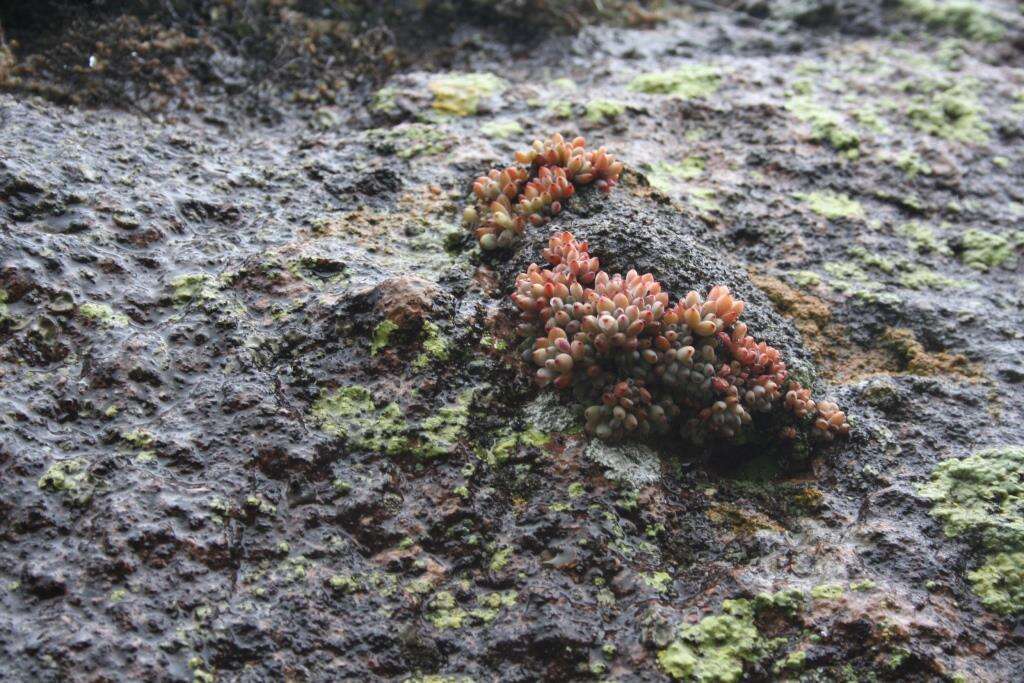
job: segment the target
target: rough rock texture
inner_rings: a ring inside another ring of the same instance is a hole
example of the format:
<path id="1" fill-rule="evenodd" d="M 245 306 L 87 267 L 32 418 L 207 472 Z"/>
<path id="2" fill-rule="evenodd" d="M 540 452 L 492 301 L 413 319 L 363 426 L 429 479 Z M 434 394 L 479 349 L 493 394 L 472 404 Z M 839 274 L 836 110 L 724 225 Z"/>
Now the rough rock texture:
<path id="1" fill-rule="evenodd" d="M 569 37 L 528 24 L 451 23 L 438 58 L 378 85 L 370 76 L 320 84 L 318 68 L 286 69 L 255 99 L 240 96 L 253 74 L 269 73 L 259 54 L 216 41 L 205 45 L 210 74 L 174 60 L 181 43 L 135 17 L 97 16 L 59 42 L 41 21 L 3 27 L 21 42 L 0 52 L 0 485 L 0 680 L 667 680 L 1015 680 L 1024 666 L 1020 509 L 1024 303 L 1024 20 L 1015 2 L 898 2 L 665 4 L 661 15 L 626 13 Z M 613 449 L 585 438 L 573 409 L 529 384 L 508 296 L 515 273 L 538 258 L 549 230 L 586 236 L 607 268 L 652 270 L 676 295 L 725 282 L 751 303 L 743 318 L 851 416 L 852 438 L 795 459 L 769 444 L 701 450 L 673 438 Z M 583 134 L 627 163 L 624 181 L 608 198 L 587 191 L 509 254 L 481 254 L 458 221 L 471 181 L 531 140 L 554 131 Z M 101 51 L 105 69 L 83 67 L 109 20 L 122 28 Z M 104 92 L 121 83 L 148 114 Z M 83 84 L 85 109 L 68 104 L 68 84 Z M 161 54 L 159 66 L 137 56 L 140 40 Z M 335 55 L 317 33 L 322 68 Z"/>

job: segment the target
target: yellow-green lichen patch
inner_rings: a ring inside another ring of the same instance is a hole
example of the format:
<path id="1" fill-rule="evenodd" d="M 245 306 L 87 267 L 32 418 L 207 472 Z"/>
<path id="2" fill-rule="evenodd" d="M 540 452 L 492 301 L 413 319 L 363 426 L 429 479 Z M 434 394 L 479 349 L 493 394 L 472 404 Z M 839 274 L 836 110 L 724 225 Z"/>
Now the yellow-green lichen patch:
<path id="1" fill-rule="evenodd" d="M 1017 263 L 1017 249 L 1024 245 L 1024 232 L 1017 231 L 1008 236 L 1004 236 L 972 228 L 964 232 L 962 238 L 963 250 L 961 257 L 965 264 L 980 271 L 987 271 L 992 268 L 999 267 L 1014 268 Z"/>
<path id="2" fill-rule="evenodd" d="M 915 152 L 906 151 L 895 158 L 895 165 L 904 172 L 909 179 L 912 179 L 919 175 L 931 175 L 932 169 L 930 165 L 919 155 Z"/>
<path id="3" fill-rule="evenodd" d="M 549 436 L 535 429 L 528 429 L 523 431 L 504 430 L 498 434 L 489 448 L 478 448 L 476 452 L 479 458 L 491 465 L 499 465 L 507 461 L 521 446 L 528 447 L 541 447 L 547 444 L 550 440 Z"/>
<path id="4" fill-rule="evenodd" d="M 626 111 L 626 105 L 621 102 L 610 100 L 596 99 L 588 102 L 585 106 L 585 120 L 594 123 L 610 122 L 615 120 Z"/>
<path id="5" fill-rule="evenodd" d="M 171 282 L 173 303 L 179 305 L 186 304 L 196 299 L 205 300 L 211 300 L 217 297 L 218 289 L 216 280 L 208 274 L 198 273 L 182 275 Z"/>
<path id="6" fill-rule="evenodd" d="M 367 144 L 376 151 L 385 154 L 392 154 L 403 159 L 409 159 L 421 155 L 430 156 L 440 154 L 451 148 L 455 143 L 455 138 L 451 136 L 441 127 L 424 123 L 404 123 L 393 127 L 369 129 L 366 133 Z"/>
<path id="7" fill-rule="evenodd" d="M 765 658 L 779 644 L 762 636 L 754 622 L 754 609 L 749 600 L 726 600 L 723 604 L 723 614 L 704 617 L 698 624 L 683 627 L 674 641 L 658 653 L 658 662 L 662 669 L 674 679 L 727 683 L 740 680 L 743 675 L 745 664 L 752 664 Z"/>
<path id="8" fill-rule="evenodd" d="M 89 302 L 81 304 L 78 309 L 79 314 L 83 317 L 109 327 L 127 327 L 130 323 L 130 319 L 123 314 L 117 313 L 107 304 L 94 302 Z"/>
<path id="9" fill-rule="evenodd" d="M 398 325 L 390 320 L 383 320 L 374 330 L 371 339 L 371 355 L 377 355 L 378 352 L 388 346 L 391 334 L 398 329 Z"/>
<path id="10" fill-rule="evenodd" d="M 564 100 L 557 100 L 550 103 L 547 108 L 548 113 L 555 118 L 562 119 L 569 119 L 572 115 L 572 103 Z"/>
<path id="11" fill-rule="evenodd" d="M 811 125 L 812 139 L 818 142 L 827 143 L 837 151 L 843 153 L 848 157 L 855 158 L 859 155 L 860 139 L 859 134 L 846 122 L 841 114 L 822 105 L 809 96 L 797 96 L 789 99 L 786 107 L 796 118 Z"/>
<path id="12" fill-rule="evenodd" d="M 988 553 L 984 565 L 967 575 L 982 601 L 989 609 L 1004 614 L 1024 612 L 1024 523 L 1024 446 L 1005 446 L 981 451 L 965 458 L 945 460 L 936 467 L 929 481 L 919 488 L 919 494 L 933 503 L 931 514 L 941 521 L 947 537 L 964 537 Z"/>
<path id="13" fill-rule="evenodd" d="M 663 162 L 648 163 L 644 165 L 645 174 L 651 186 L 660 191 L 667 193 L 671 192 L 675 185 L 677 180 L 692 180 L 703 174 L 705 167 L 704 160 L 698 157 L 686 157 L 681 163 Z"/>
<path id="14" fill-rule="evenodd" d="M 716 92 L 721 82 L 721 75 L 716 67 L 700 64 L 695 64 L 668 71 L 637 75 L 628 86 L 631 91 L 650 94 L 668 95 L 683 99 L 708 97 Z"/>
<path id="15" fill-rule="evenodd" d="M 93 481 L 87 469 L 87 462 L 79 457 L 56 462 L 50 466 L 38 481 L 39 488 L 43 490 L 62 494 L 66 501 L 74 505 L 85 505 L 91 500 L 94 487 Z"/>
<path id="16" fill-rule="evenodd" d="M 376 407 L 369 390 L 362 386 L 354 385 L 341 388 L 333 392 L 323 394 L 313 405 L 311 411 L 312 420 L 326 433 L 344 437 L 351 447 L 372 451 L 381 451 L 394 454 L 405 451 L 408 446 L 408 426 L 397 403 L 389 403 L 381 408 Z"/>
<path id="17" fill-rule="evenodd" d="M 500 95 L 507 89 L 507 82 L 491 73 L 452 73 L 434 78 L 429 82 L 428 87 L 434 97 L 433 108 L 440 113 L 457 116 L 468 116 L 477 114 L 481 100 Z"/>
<path id="18" fill-rule="evenodd" d="M 962 80 L 908 82 L 905 87 L 911 91 L 920 91 L 907 109 L 907 117 L 912 126 L 930 135 L 946 139 L 971 143 L 983 143 L 988 141 L 990 127 L 982 118 L 983 109 L 978 99 L 978 84 L 968 79 Z"/>
<path id="19" fill-rule="evenodd" d="M 928 268 L 916 267 L 900 274 L 899 279 L 900 285 L 909 289 L 920 290 L 928 289 L 937 290 L 960 288 L 969 288 L 975 285 L 971 282 L 948 277 Z"/>
<path id="20" fill-rule="evenodd" d="M 429 600 L 426 617 L 436 629 L 459 629 L 471 622 L 484 623 L 490 623 L 499 615 L 502 608 L 515 605 L 517 598 L 517 591 L 507 591 L 478 596 L 479 607 L 471 610 L 467 610 L 459 606 L 453 594 L 448 591 L 440 591 Z"/>
<path id="21" fill-rule="evenodd" d="M 502 120 L 498 121 L 490 121 L 483 124 L 480 128 L 481 133 L 489 138 L 498 139 L 506 139 L 511 137 L 520 135 L 524 132 L 522 127 L 517 121 L 511 120 Z"/>
<path id="22" fill-rule="evenodd" d="M 838 584 L 821 584 L 812 588 L 811 595 L 815 600 L 830 601 L 834 601 L 843 597 L 844 591 L 843 586 Z"/>
<path id="23" fill-rule="evenodd" d="M 846 218 L 853 219 L 865 219 L 865 213 L 861 203 L 845 194 L 828 191 L 820 191 L 808 193 L 798 193 L 793 196 L 807 204 L 812 211 L 828 219 Z"/>
<path id="24" fill-rule="evenodd" d="M 980 3 L 973 0 L 901 0 L 900 4 L 906 13 L 933 28 L 948 28 L 970 39 L 992 42 L 1000 40 L 1005 35 L 1005 29 L 995 16 Z"/>
<path id="25" fill-rule="evenodd" d="M 460 438 L 464 433 L 469 420 L 469 407 L 473 395 L 473 391 L 467 391 L 460 396 L 454 405 L 444 406 L 440 408 L 432 415 L 423 420 L 419 428 L 420 436 L 420 444 L 417 450 L 418 454 L 428 458 L 439 457 L 450 454 L 454 451 Z"/>
<path id="26" fill-rule="evenodd" d="M 449 342 L 442 334 L 439 327 L 435 323 L 429 321 L 424 321 L 421 333 L 422 341 L 422 351 L 413 362 L 413 366 L 418 369 L 426 368 L 433 360 L 443 361 L 449 358 Z"/>
<path id="27" fill-rule="evenodd" d="M 664 593 L 668 591 L 671 586 L 672 579 L 671 575 L 663 571 L 641 574 L 640 577 L 647 586 L 660 593 Z"/>
<path id="28" fill-rule="evenodd" d="M 906 238 L 910 247 L 919 253 L 935 253 L 947 255 L 952 253 L 945 241 L 940 238 L 932 227 L 918 222 L 912 221 L 897 227 L 897 234 Z"/>

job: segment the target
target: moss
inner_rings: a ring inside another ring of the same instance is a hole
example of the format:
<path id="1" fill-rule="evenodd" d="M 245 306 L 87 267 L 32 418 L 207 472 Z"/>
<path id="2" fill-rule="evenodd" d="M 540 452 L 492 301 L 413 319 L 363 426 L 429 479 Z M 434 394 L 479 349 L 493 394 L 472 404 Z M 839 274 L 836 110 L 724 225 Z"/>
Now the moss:
<path id="1" fill-rule="evenodd" d="M 789 99 L 786 106 L 789 111 L 800 120 L 810 124 L 812 132 L 812 138 L 816 141 L 826 143 L 838 151 L 853 159 L 859 155 L 860 139 L 859 134 L 845 122 L 840 114 L 814 101 L 810 96 L 797 96 Z"/>
<path id="2" fill-rule="evenodd" d="M 970 0 L 901 0 L 901 6 L 908 14 L 932 27 L 950 29 L 968 38 L 991 42 L 1000 40 L 1006 31 L 996 18 L 980 3 Z"/>
<path id="3" fill-rule="evenodd" d="M 388 346 L 391 334 L 398 329 L 397 324 L 390 320 L 385 320 L 376 326 L 372 334 L 370 350 L 372 355 L 376 355 L 380 350 Z"/>
<path id="4" fill-rule="evenodd" d="M 822 584 L 812 588 L 811 595 L 815 600 L 827 600 L 832 601 L 837 600 L 843 597 L 844 591 L 842 586 L 838 584 Z"/>
<path id="5" fill-rule="evenodd" d="M 600 123 L 613 121 L 626 111 L 626 104 L 620 102 L 609 100 L 590 100 L 585 106 L 585 114 L 584 118 L 591 123 Z"/>
<path id="6" fill-rule="evenodd" d="M 483 124 L 480 128 L 481 133 L 489 138 L 496 139 L 506 139 L 511 137 L 520 135 L 524 132 L 522 127 L 517 121 L 511 120 L 506 120 L 502 121 L 491 121 Z"/>
<path id="7" fill-rule="evenodd" d="M 130 320 L 127 316 L 115 312 L 108 304 L 88 302 L 81 305 L 78 309 L 79 314 L 85 318 L 91 320 L 98 322 L 106 326 L 115 327 L 125 327 L 130 324 Z"/>
<path id="8" fill-rule="evenodd" d="M 413 366 L 418 369 L 422 369 L 428 366 L 432 360 L 447 360 L 449 356 L 449 347 L 448 340 L 442 335 L 438 326 L 429 320 L 424 322 L 421 334 L 423 340 L 422 345 L 423 352 L 413 361 Z"/>
<path id="9" fill-rule="evenodd" d="M 977 84 L 970 80 L 936 82 L 928 81 L 918 84 L 910 84 L 910 88 L 919 88 L 925 92 L 914 98 L 907 110 L 907 117 L 912 126 L 930 135 L 951 140 L 974 143 L 983 143 L 988 141 L 989 126 L 982 118 L 983 109 L 977 97 Z"/>
<path id="10" fill-rule="evenodd" d="M 966 458 L 945 460 L 935 468 L 928 483 L 919 488 L 920 495 L 934 503 L 930 513 L 943 523 L 944 532 L 949 537 L 963 537 L 988 553 L 985 563 L 979 569 L 968 574 L 976 592 L 988 608 L 1001 614 L 1024 613 L 1024 493 L 1024 446 L 1005 446 L 980 451 Z"/>
<path id="11" fill-rule="evenodd" d="M 676 70 L 643 74 L 635 77 L 628 87 L 631 91 L 650 94 L 668 95 L 684 99 L 708 97 L 716 92 L 721 82 L 720 72 L 717 68 L 707 65 L 696 64 L 683 67 Z"/>
<path id="12" fill-rule="evenodd" d="M 808 193 L 798 193 L 794 195 L 797 199 L 804 201 L 812 211 L 829 219 L 845 218 L 856 219 L 865 219 L 864 209 L 859 202 L 844 194 L 826 191 Z"/>
<path id="13" fill-rule="evenodd" d="M 897 234 L 906 237 L 911 248 L 920 253 L 936 253 L 948 255 L 952 253 L 944 241 L 938 237 L 934 229 L 918 222 L 908 222 L 897 228 Z"/>
<path id="14" fill-rule="evenodd" d="M 796 651 L 789 654 L 784 658 L 780 660 L 774 665 L 773 670 L 777 675 L 785 671 L 796 671 L 801 669 L 805 666 L 807 656 L 805 651 Z"/>
<path id="15" fill-rule="evenodd" d="M 1004 266 L 1010 268 L 1016 267 L 1017 261 L 1016 249 L 1024 244 L 1024 232 L 1016 231 L 1008 237 L 972 228 L 965 231 L 962 237 L 963 250 L 961 257 L 965 264 L 980 271 L 987 271 L 992 268 Z"/>
<path id="16" fill-rule="evenodd" d="M 506 90 L 507 84 L 504 80 L 490 73 L 468 73 L 462 74 L 454 73 L 437 77 L 429 81 L 428 88 L 434 97 L 433 108 L 443 114 L 458 116 L 467 116 L 477 114 L 481 100 L 499 95 Z"/>
<path id="17" fill-rule="evenodd" d="M 397 403 L 389 403 L 381 408 L 377 408 L 368 389 L 357 385 L 351 385 L 323 395 L 312 405 L 311 416 L 324 432 L 332 435 L 343 436 L 350 447 L 371 451 L 381 451 L 393 454 L 404 452 L 409 446 L 407 434 L 408 426 Z"/>

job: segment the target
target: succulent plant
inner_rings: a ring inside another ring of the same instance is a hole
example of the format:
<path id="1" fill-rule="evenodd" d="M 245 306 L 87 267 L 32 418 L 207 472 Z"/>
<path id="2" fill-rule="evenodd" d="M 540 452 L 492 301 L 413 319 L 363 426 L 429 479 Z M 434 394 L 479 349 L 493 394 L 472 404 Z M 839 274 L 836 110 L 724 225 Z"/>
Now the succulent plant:
<path id="1" fill-rule="evenodd" d="M 515 153 L 517 166 L 493 170 L 474 181 L 472 188 L 476 203 L 463 210 L 464 224 L 473 229 L 481 247 L 486 250 L 510 247 L 522 235 L 528 225 L 541 226 L 562 210 L 562 202 L 573 196 L 579 187 L 592 184 L 606 193 L 616 184 L 623 168 L 603 147 L 595 151 L 587 151 L 582 136 L 568 142 L 557 132 L 546 141 L 536 140 L 529 149 Z"/>
<path id="2" fill-rule="evenodd" d="M 850 428 L 844 413 L 834 403 L 812 400 L 810 392 L 790 377 L 778 350 L 751 337 L 747 325 L 739 320 L 745 306 L 724 285 L 713 286 L 705 297 L 693 290 L 674 303 L 651 274 L 602 272 L 598 258 L 590 256 L 588 244 L 563 231 L 552 236 L 543 254 L 547 267 L 534 264 L 518 276 L 512 298 L 520 313 L 520 333 L 534 340 L 523 358 L 533 365 L 536 384 L 570 392 L 585 407 L 586 430 L 604 440 L 666 432 L 676 423 L 685 435 L 699 441 L 711 435 L 726 439 L 741 437 L 756 415 L 786 410 L 800 423 L 809 425 L 813 437 L 825 440 L 848 434 Z"/>

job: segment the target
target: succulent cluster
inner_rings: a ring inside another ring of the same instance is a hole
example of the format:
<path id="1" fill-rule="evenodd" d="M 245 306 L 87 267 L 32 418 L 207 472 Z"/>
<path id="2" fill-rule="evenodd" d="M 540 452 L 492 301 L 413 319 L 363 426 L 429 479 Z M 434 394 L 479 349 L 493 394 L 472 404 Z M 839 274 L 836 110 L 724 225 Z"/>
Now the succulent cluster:
<path id="1" fill-rule="evenodd" d="M 740 436 L 755 414 L 770 413 L 781 406 L 812 426 L 811 435 L 827 441 L 850 432 L 845 415 L 834 403 L 813 401 L 808 390 L 789 377 L 778 350 L 749 336 L 747 325 L 738 320 L 745 307 L 725 286 L 714 286 L 705 298 L 693 290 L 674 304 L 651 274 L 609 274 L 601 270 L 598 258 L 590 256 L 587 243 L 576 240 L 570 232 L 553 235 L 543 254 L 549 267 L 533 264 L 517 277 L 513 299 L 521 314 L 521 334 L 535 339 L 525 358 L 534 365 L 537 384 L 572 391 L 576 400 L 585 405 L 586 431 L 603 439 L 665 432 L 678 423 L 685 434 L 699 441 L 709 434 L 728 439 Z"/>
<path id="2" fill-rule="evenodd" d="M 557 132 L 545 141 L 536 140 L 529 149 L 515 153 L 517 166 L 493 170 L 475 181 L 472 188 L 476 204 L 465 209 L 463 217 L 465 224 L 473 229 L 481 247 L 486 250 L 509 247 L 522 235 L 528 225 L 541 226 L 561 211 L 563 201 L 573 196 L 579 187 L 593 183 L 605 193 L 615 185 L 623 168 L 603 147 L 595 151 L 587 151 L 582 136 L 568 142 Z"/>

